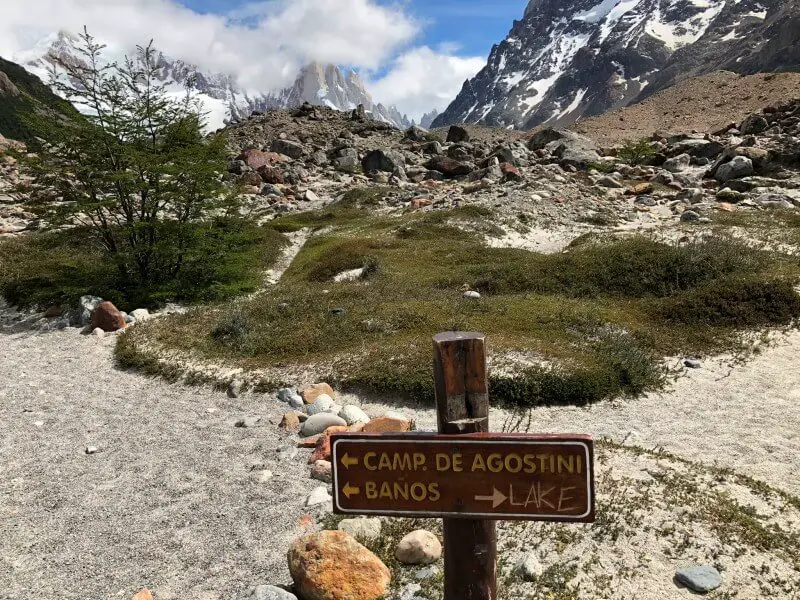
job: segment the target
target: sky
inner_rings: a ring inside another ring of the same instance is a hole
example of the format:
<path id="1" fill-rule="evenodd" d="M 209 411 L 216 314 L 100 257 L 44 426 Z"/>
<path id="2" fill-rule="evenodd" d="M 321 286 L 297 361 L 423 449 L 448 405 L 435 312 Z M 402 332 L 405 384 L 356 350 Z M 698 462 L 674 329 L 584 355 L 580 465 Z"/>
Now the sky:
<path id="1" fill-rule="evenodd" d="M 126 50 L 152 39 L 165 54 L 191 62 L 208 71 L 234 75 L 245 89 L 271 91 L 290 85 L 301 67 L 309 62 L 333 63 L 358 70 L 376 101 L 396 106 L 415 120 L 432 109 L 443 110 L 455 97 L 464 82 L 483 67 L 492 45 L 505 38 L 515 19 L 521 19 L 528 0 L 113 0 L 1 0 L 4 8 L 0 26 L 0 56 L 22 61 L 45 36 L 61 30 L 78 31 L 86 24 L 91 33 L 114 48 Z"/>

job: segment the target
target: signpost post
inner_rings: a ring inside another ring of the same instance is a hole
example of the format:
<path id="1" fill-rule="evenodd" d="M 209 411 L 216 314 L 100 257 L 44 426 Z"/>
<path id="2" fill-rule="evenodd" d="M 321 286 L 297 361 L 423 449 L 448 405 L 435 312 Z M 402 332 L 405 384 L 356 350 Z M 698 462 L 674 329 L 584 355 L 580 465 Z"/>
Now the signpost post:
<path id="1" fill-rule="evenodd" d="M 481 333 L 441 333 L 434 338 L 434 370 L 439 434 L 336 434 L 331 437 L 334 485 L 334 509 L 335 513 L 443 518 L 445 571 L 444 578 L 444 600 L 496 600 L 496 545 L 495 520 L 533 520 L 563 522 L 590 522 L 594 520 L 594 483 L 593 442 L 589 436 L 573 435 L 490 434 L 489 430 L 485 338 Z"/>

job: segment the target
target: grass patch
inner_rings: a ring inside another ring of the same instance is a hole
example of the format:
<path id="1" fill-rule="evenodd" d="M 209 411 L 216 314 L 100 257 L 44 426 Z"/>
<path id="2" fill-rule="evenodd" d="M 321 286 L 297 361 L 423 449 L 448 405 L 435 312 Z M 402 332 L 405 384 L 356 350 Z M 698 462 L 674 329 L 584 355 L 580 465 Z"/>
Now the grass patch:
<path id="1" fill-rule="evenodd" d="M 642 237 L 591 237 L 559 254 L 543 255 L 521 250 L 485 247 L 481 233 L 481 222 L 491 218 L 482 208 L 466 207 L 452 211 L 407 214 L 400 217 L 377 217 L 351 212 L 305 246 L 278 285 L 245 304 L 192 312 L 146 328 L 142 334 L 164 348 L 195 352 L 209 359 L 254 369 L 278 365 L 326 365 L 320 375 L 345 388 L 365 387 L 429 402 L 433 397 L 430 363 L 430 338 L 444 330 L 485 331 L 489 336 L 493 356 L 524 354 L 542 358 L 512 374 L 493 374 L 490 383 L 494 403 L 528 406 L 565 404 L 582 405 L 621 395 L 637 395 L 661 386 L 665 373 L 659 357 L 685 354 L 700 355 L 737 348 L 739 330 L 790 324 L 800 313 L 800 300 L 791 288 L 800 275 L 800 266 L 789 255 L 753 247 L 720 234 L 691 244 L 673 245 Z M 372 278 L 335 284 L 333 279 L 339 272 L 367 266 Z M 477 289 L 485 295 L 478 301 L 462 298 L 464 289 Z M 332 206 L 334 211 L 355 209 Z"/>
<path id="2" fill-rule="evenodd" d="M 158 280 L 148 285 L 138 284 L 114 262 L 113 256 L 105 252 L 100 240 L 89 230 L 79 228 L 58 232 L 42 233 L 0 241 L 0 293 L 11 304 L 23 307 L 45 307 L 57 302 L 67 306 L 75 306 L 81 295 L 90 294 L 110 300 L 123 310 L 158 306 L 168 301 L 191 303 L 219 301 L 255 291 L 262 285 L 263 271 L 275 261 L 286 242 L 284 237 L 271 229 L 259 227 L 247 221 L 225 219 L 193 226 L 183 268 L 176 274 L 166 273 Z"/>

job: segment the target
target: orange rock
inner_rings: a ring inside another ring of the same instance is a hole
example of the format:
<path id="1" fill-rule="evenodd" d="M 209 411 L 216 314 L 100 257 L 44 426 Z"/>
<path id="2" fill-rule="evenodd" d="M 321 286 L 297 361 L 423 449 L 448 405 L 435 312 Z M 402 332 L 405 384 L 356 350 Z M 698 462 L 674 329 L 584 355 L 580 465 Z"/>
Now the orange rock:
<path id="1" fill-rule="evenodd" d="M 348 431 L 351 432 L 356 432 L 354 433 L 362 432 L 364 431 L 365 423 L 357 423 L 348 427 Z"/>
<path id="2" fill-rule="evenodd" d="M 654 188 L 652 183 L 641 183 L 634 186 L 631 190 L 634 195 L 641 195 L 645 194 L 652 193 Z"/>
<path id="3" fill-rule="evenodd" d="M 318 441 L 322 436 L 322 434 L 317 435 L 313 436 L 300 440 L 297 444 L 297 448 L 315 448 Z"/>
<path id="4" fill-rule="evenodd" d="M 308 464 L 313 464 L 319 461 L 330 461 L 332 452 L 331 450 L 330 435 L 322 435 L 318 441 L 315 449 L 308 460 Z"/>
<path id="5" fill-rule="evenodd" d="M 123 316 L 113 303 L 106 301 L 100 304 L 92 313 L 91 320 L 91 330 L 99 328 L 106 332 L 113 332 L 125 328 L 126 324 Z"/>
<path id="6" fill-rule="evenodd" d="M 306 388 L 301 391 L 301 396 L 306 404 L 313 404 L 320 395 L 326 394 L 335 400 L 336 395 L 331 386 L 326 383 L 317 383 Z"/>
<path id="7" fill-rule="evenodd" d="M 131 600 L 153 600 L 153 596 L 151 592 L 147 588 L 143 588 L 133 596 Z"/>
<path id="8" fill-rule="evenodd" d="M 363 432 L 368 433 L 383 433 L 406 432 L 410 431 L 410 422 L 405 420 L 397 419 L 389 417 L 379 417 L 364 425 Z"/>
<path id="9" fill-rule="evenodd" d="M 278 428 L 290 431 L 299 431 L 300 427 L 300 420 L 296 412 L 289 412 L 284 414 Z"/>
<path id="10" fill-rule="evenodd" d="M 299 539 L 291 547 L 288 553 L 289 569 L 299 596 L 307 600 L 378 600 L 388 594 L 391 577 L 389 570 L 380 559 L 348 534 L 341 531 L 322 531 Z"/>

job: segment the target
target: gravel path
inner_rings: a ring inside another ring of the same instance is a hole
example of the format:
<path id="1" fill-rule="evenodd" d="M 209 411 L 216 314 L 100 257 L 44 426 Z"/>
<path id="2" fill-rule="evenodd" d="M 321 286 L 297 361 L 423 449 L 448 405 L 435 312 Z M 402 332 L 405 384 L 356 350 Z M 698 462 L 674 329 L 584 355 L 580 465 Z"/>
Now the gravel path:
<path id="1" fill-rule="evenodd" d="M 228 399 L 224 393 L 173 385 L 114 369 L 112 358 L 113 339 L 81 336 L 74 329 L 53 334 L 0 334 L 0 558 L 0 599 L 83 599 L 130 598 L 136 589 L 147 585 L 160 599 L 229 600 L 255 584 L 288 582 L 285 553 L 290 541 L 299 534 L 304 500 L 317 483 L 309 479 L 303 455 L 280 463 L 276 449 L 292 442 L 269 421 L 282 413 L 280 405 L 259 395 Z M 263 415 L 262 423 L 251 429 L 233 427 L 236 420 L 248 415 Z M 258 480 L 266 468 L 275 476 L 264 484 Z M 100 451 L 87 456 L 85 447 L 96 446 Z"/>

